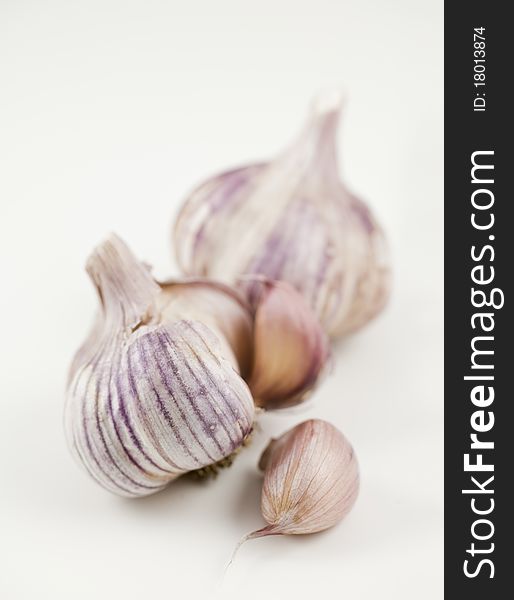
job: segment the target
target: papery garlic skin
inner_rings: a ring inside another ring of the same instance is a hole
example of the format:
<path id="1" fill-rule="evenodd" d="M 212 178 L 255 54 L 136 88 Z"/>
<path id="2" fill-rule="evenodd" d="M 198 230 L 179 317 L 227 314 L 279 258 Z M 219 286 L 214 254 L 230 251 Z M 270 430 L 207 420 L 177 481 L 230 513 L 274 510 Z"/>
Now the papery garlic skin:
<path id="1" fill-rule="evenodd" d="M 352 508 L 358 495 L 359 485 L 359 467 L 353 448 L 341 432 L 328 422 L 314 418 L 298 425 L 270 444 L 263 454 L 259 466 L 265 471 L 261 502 L 261 508 L 264 519 L 270 525 L 249 536 L 254 537 L 277 534 L 307 534 L 322 531 L 340 522 Z"/>
<path id="2" fill-rule="evenodd" d="M 159 312 L 164 320 L 177 318 L 200 321 L 210 329 L 217 337 L 222 347 L 222 352 L 232 363 L 234 368 L 245 380 L 251 369 L 253 357 L 253 323 L 254 319 L 252 307 L 245 301 L 244 297 L 231 288 L 218 282 L 202 279 L 160 282 L 161 291 L 157 300 Z"/>
<path id="3" fill-rule="evenodd" d="M 78 352 L 71 369 L 65 411 L 65 430 L 71 450 L 91 476 L 106 489 L 122 496 L 137 497 L 157 492 L 182 473 L 204 467 L 223 459 L 240 446 L 251 430 L 254 412 L 253 399 L 247 386 L 224 354 L 219 338 L 203 323 L 173 315 L 168 303 L 160 297 L 161 289 L 152 278 L 147 268 L 137 261 L 125 244 L 117 237 L 113 236 L 98 247 L 88 261 L 87 269 L 98 290 L 102 308 L 92 333 Z M 165 303 L 168 310 L 160 310 Z"/>
<path id="4" fill-rule="evenodd" d="M 283 408 L 297 404 L 305 399 L 319 381 L 330 354 L 328 340 L 315 316 L 301 295 L 290 285 L 284 282 L 262 281 L 253 284 L 260 287 L 256 304 L 254 330 L 254 349 L 253 368 L 248 382 L 257 405 L 266 409 Z"/>
<path id="5" fill-rule="evenodd" d="M 235 169 L 214 177 L 198 187 L 187 199 L 175 223 L 174 238 L 177 261 L 186 274 L 212 277 L 231 284 L 239 283 L 241 275 L 261 275 L 270 279 L 287 281 L 301 292 L 329 334 L 335 337 L 359 328 L 377 314 L 385 304 L 390 290 L 390 267 L 384 234 L 368 207 L 342 184 L 338 175 L 336 137 L 341 101 L 337 98 L 327 103 L 319 102 L 315 107 L 311 119 L 298 139 L 274 161 Z M 242 285 L 251 300 L 255 293 L 255 286 L 247 281 Z"/>

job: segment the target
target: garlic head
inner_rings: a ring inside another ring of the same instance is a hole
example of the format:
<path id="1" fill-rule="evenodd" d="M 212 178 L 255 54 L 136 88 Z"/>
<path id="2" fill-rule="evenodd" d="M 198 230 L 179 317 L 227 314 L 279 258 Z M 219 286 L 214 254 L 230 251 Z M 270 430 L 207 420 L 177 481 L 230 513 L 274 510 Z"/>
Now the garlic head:
<path id="1" fill-rule="evenodd" d="M 302 294 L 330 336 L 336 337 L 358 329 L 381 311 L 389 295 L 390 287 L 390 271 L 387 245 L 383 231 L 369 208 L 341 182 L 338 171 L 336 137 L 342 99 L 335 97 L 326 101 L 322 98 L 315 105 L 310 119 L 298 139 L 273 161 L 240 167 L 211 178 L 196 188 L 186 200 L 175 222 L 174 239 L 176 257 L 183 271 L 188 275 L 207 276 L 234 285 L 240 285 L 251 301 L 256 293 L 256 285 L 250 279 L 240 283 L 240 275 L 260 275 L 272 280 L 287 281 Z"/>
<path id="2" fill-rule="evenodd" d="M 204 467 L 225 458 L 241 445 L 252 429 L 254 406 L 250 391 L 226 355 L 227 345 L 204 323 L 171 311 L 172 290 L 165 287 L 165 295 L 148 270 L 117 236 L 112 236 L 92 252 L 86 268 L 98 292 L 101 308 L 90 335 L 77 353 L 70 370 L 65 409 L 65 429 L 70 448 L 79 462 L 98 483 L 111 492 L 128 497 L 143 496 L 157 492 L 182 473 Z"/>

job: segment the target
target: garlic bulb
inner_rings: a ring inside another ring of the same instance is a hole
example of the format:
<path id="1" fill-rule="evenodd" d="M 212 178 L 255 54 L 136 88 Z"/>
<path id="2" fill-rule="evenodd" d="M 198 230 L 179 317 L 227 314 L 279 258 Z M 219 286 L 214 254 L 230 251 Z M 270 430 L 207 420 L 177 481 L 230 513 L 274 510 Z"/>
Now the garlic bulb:
<path id="1" fill-rule="evenodd" d="M 267 526 L 246 536 L 243 540 L 269 535 L 292 534 L 307 534 L 322 531 L 337 524 L 352 508 L 358 495 L 359 483 L 359 473 L 357 459 L 351 446 L 341 432 L 328 422 L 313 418 L 300 424 L 271 442 L 261 457 L 259 467 L 265 471 L 261 502 L 261 510 Z"/>
<path id="2" fill-rule="evenodd" d="M 237 347 L 246 336 L 251 336 L 251 319 L 245 309 L 221 287 L 196 284 L 195 301 L 187 284 L 158 286 L 149 273 L 119 238 L 112 236 L 93 252 L 87 264 L 87 270 L 98 291 L 101 309 L 91 333 L 76 355 L 70 371 L 65 412 L 65 428 L 69 444 L 74 454 L 92 477 L 106 489 L 123 496 L 144 496 L 158 491 L 182 473 L 204 467 L 223 459 L 240 446 L 253 427 L 254 405 L 250 391 L 236 370 L 235 357 Z M 230 309 L 223 324 L 211 314 L 211 327 L 194 317 L 205 303 Z M 230 326 L 228 318 L 234 325 L 232 338 L 214 334 L 218 322 L 218 333 Z M 230 338 L 236 346 L 230 347 Z"/>
<path id="3" fill-rule="evenodd" d="M 174 240 L 177 260 L 186 274 L 207 276 L 232 284 L 239 283 L 241 275 L 263 275 L 270 279 L 287 281 L 302 293 L 329 335 L 338 336 L 361 327 L 382 309 L 388 296 L 390 275 L 384 234 L 367 206 L 341 183 L 338 173 L 336 139 L 341 101 L 339 96 L 318 100 L 307 125 L 297 140 L 273 161 L 241 167 L 216 176 L 196 188 L 186 201 L 175 223 Z M 241 285 L 251 300 L 256 292 L 256 284 L 246 279 Z"/>
<path id="4" fill-rule="evenodd" d="M 263 281 L 254 283 L 255 289 L 260 288 L 255 315 L 253 368 L 248 382 L 257 405 L 267 409 L 281 408 L 293 405 L 302 401 L 318 381 L 329 357 L 329 346 L 328 341 L 316 318 L 300 294 L 287 283 Z"/>

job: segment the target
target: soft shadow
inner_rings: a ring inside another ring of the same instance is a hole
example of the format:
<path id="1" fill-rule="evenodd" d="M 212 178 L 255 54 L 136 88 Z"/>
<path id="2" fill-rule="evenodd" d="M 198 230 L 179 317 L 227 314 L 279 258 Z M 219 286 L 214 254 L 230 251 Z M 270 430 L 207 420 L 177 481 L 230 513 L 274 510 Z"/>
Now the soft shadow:
<path id="1" fill-rule="evenodd" d="M 162 490 L 149 496 L 138 498 L 118 498 L 124 510 L 139 514 L 145 514 L 150 513 L 155 516 L 160 515 L 164 516 L 169 515 L 170 507 L 186 504 L 193 498 L 197 499 L 203 494 L 209 493 L 209 489 L 218 483 L 218 480 L 222 478 L 223 472 L 218 477 L 214 478 L 197 479 L 188 474 L 184 475 L 173 481 L 166 487 Z"/>
<path id="2" fill-rule="evenodd" d="M 357 332 L 348 334 L 342 337 L 335 339 L 331 341 L 332 354 L 332 362 L 336 359 L 341 359 L 347 355 L 352 354 L 354 347 L 359 344 L 358 335 L 358 330 Z"/>
<path id="3" fill-rule="evenodd" d="M 236 497 L 231 511 L 235 518 L 241 525 L 243 533 L 247 533 L 265 525 L 262 518 L 260 508 L 260 504 L 263 476 L 257 469 L 247 468 L 239 474 L 241 492 Z"/>

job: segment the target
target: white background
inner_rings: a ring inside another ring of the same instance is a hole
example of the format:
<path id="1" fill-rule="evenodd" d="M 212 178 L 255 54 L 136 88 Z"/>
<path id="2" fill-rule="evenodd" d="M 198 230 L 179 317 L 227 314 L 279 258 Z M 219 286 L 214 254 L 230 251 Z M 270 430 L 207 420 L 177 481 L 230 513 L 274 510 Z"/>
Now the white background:
<path id="1" fill-rule="evenodd" d="M 343 598 L 350 600 L 442 598 L 442 1 L 382 0 L 304 0 L 72 1 L 0 0 L 0 275 L 1 279 L 0 396 L 0 597 L 10 599 L 214 598 Z M 70 458 L 62 432 L 63 391 L 68 362 L 91 322 L 97 299 L 82 267 L 89 250 L 113 229 L 162 275 L 174 274 L 169 226 L 183 196 L 203 178 L 223 168 L 275 155 L 302 126 L 310 99 L 321 88 L 343 85 L 349 100 L 340 137 L 340 162 L 343 178 L 375 208 L 391 239 L 395 271 L 394 294 L 386 312 L 362 332 L 338 345 L 334 370 L 306 408 L 264 418 L 252 446 L 220 478 L 205 485 L 183 480 L 154 497 L 132 502 L 109 495 L 88 479 Z M 255 463 L 268 438 L 311 416 L 327 418 L 345 432 L 356 448 L 362 471 L 362 495 L 345 522 L 325 533 L 307 537 L 273 537 L 247 542 L 226 575 L 223 570 L 238 538 L 263 524 L 259 510 L 260 478 Z"/>

